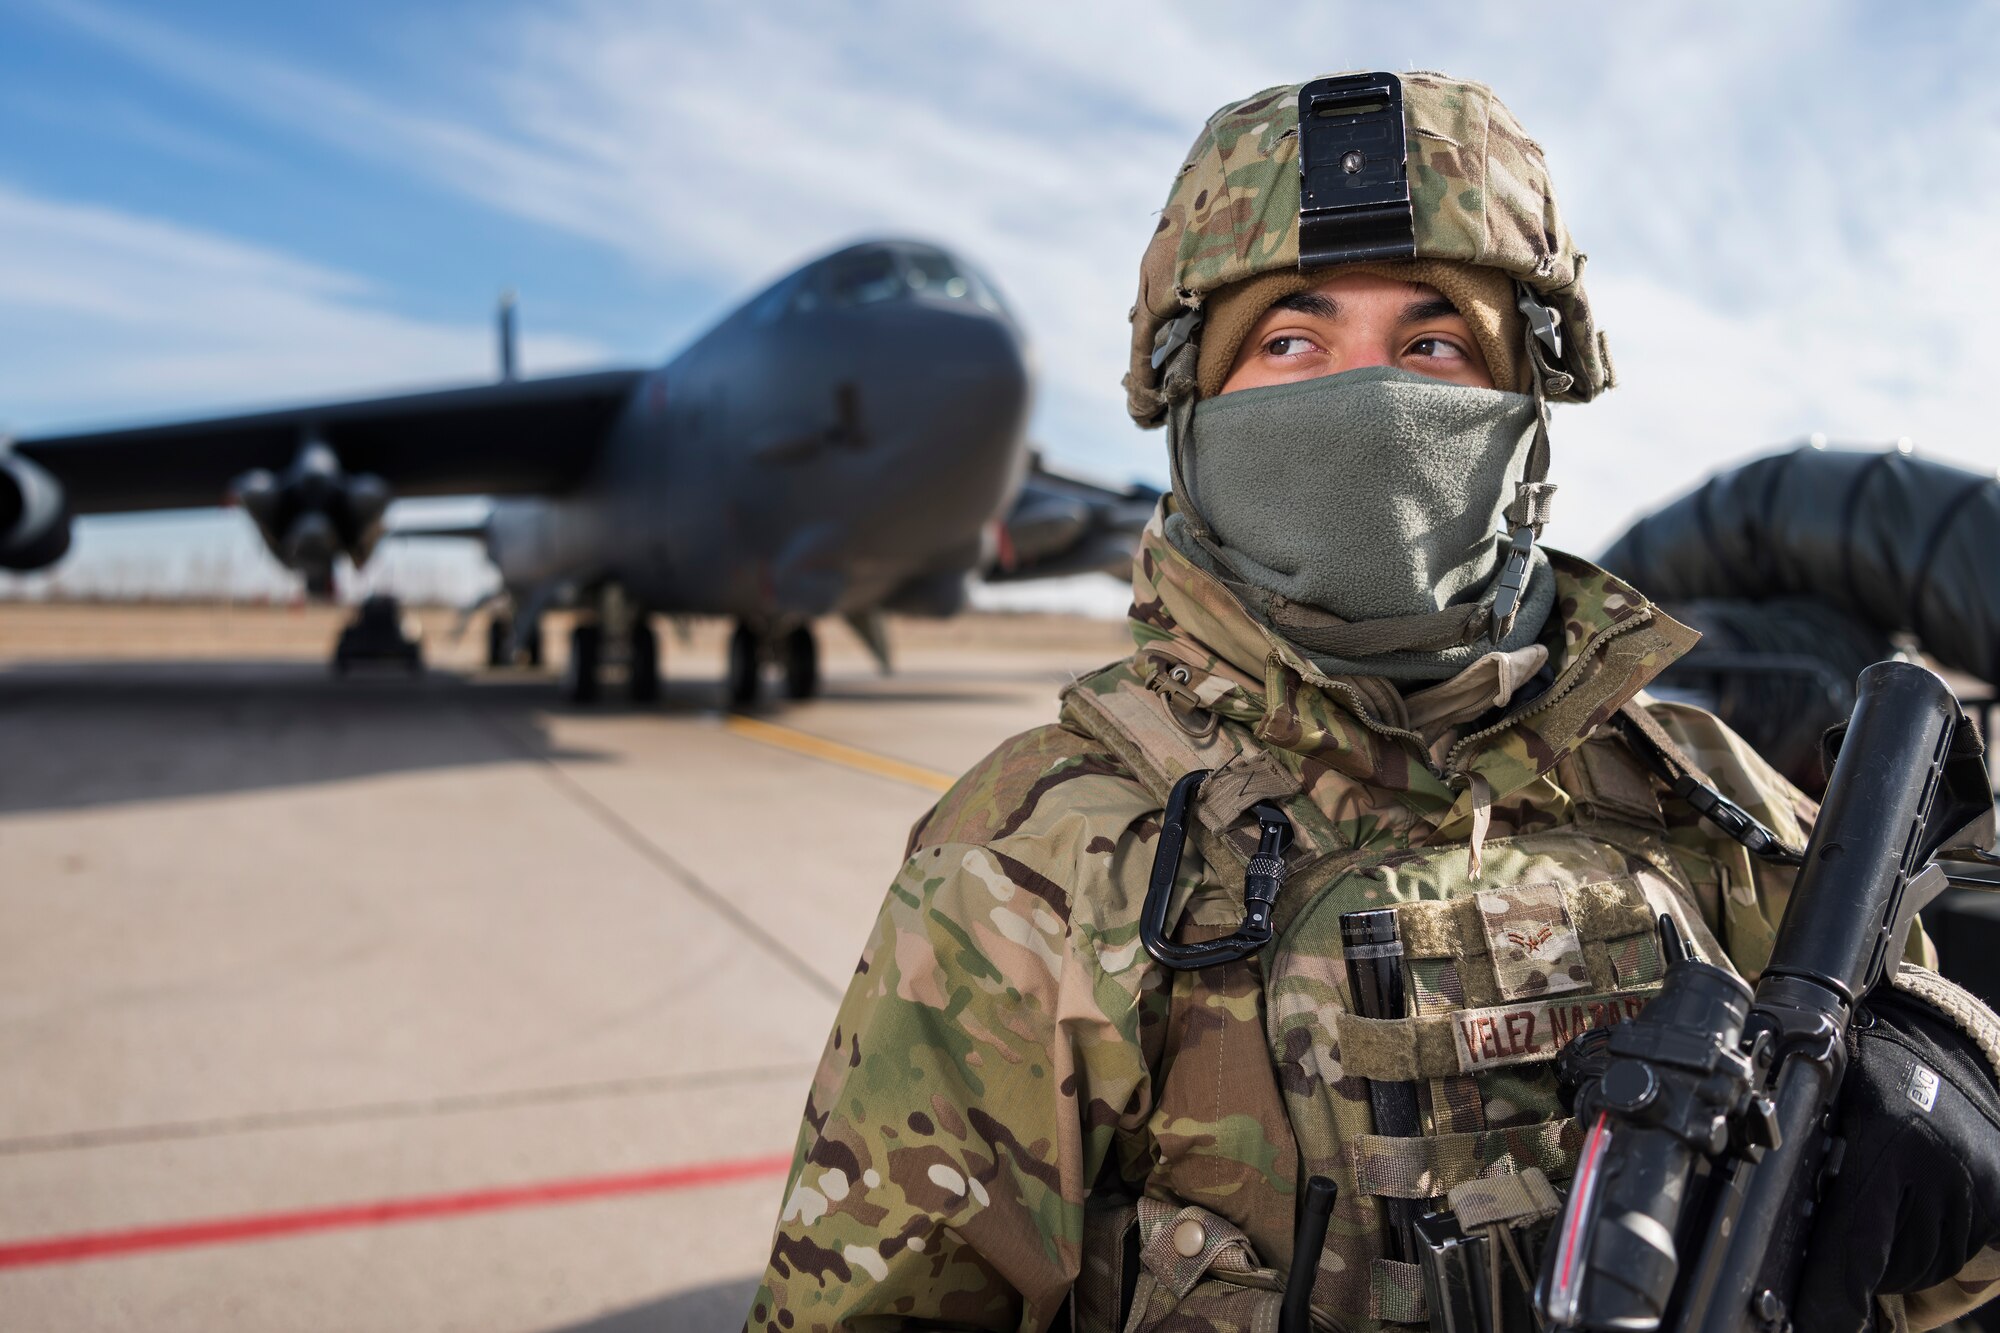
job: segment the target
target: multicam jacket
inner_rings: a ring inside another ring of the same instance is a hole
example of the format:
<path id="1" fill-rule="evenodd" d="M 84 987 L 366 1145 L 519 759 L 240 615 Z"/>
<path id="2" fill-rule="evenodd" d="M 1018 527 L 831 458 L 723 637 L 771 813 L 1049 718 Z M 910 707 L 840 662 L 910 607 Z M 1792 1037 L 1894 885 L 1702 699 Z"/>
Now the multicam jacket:
<path id="1" fill-rule="evenodd" d="M 1663 792 L 1605 723 L 1634 698 L 1727 794 L 1796 847 L 1814 807 L 1711 715 L 1639 694 L 1696 637 L 1604 571 L 1558 554 L 1559 603 L 1545 636 L 1555 681 L 1503 716 L 1430 741 L 1398 723 L 1399 696 L 1377 681 L 1325 678 L 1164 541 L 1157 516 L 1135 562 L 1134 655 L 1071 686 L 1060 721 L 1005 741 L 919 821 L 839 1014 L 809 1096 L 769 1264 L 747 1328 L 785 1333 L 852 1328 L 1048 1329 L 1064 1309 L 1077 1328 L 1118 1327 L 1129 1304 L 1136 1326 L 1196 1332 L 1274 1328 L 1301 1180 L 1328 1174 L 1340 1189 L 1312 1292 L 1321 1325 L 1360 1330 L 1426 1321 L 1416 1272 L 1383 1254 L 1383 1201 L 1430 1199 L 1534 1167 L 1559 1180 L 1571 1173 L 1577 1131 L 1563 1119 L 1550 1062 L 1564 1035 L 1633 1012 L 1659 978 L 1654 914 L 1673 913 L 1701 951 L 1753 977 L 1767 960 L 1792 873 L 1758 861 Z M 1256 958 L 1189 973 L 1164 970 L 1141 947 L 1139 922 L 1168 784 L 1191 768 L 1209 768 L 1173 898 L 1178 940 L 1221 937 L 1240 924 L 1242 868 L 1257 839 L 1252 803 L 1279 800 L 1298 833 L 1276 910 L 1279 938 Z M 1396 907 L 1417 1007 L 1407 1019 L 1370 1021 L 1351 1014 L 1339 954 L 1339 912 Z M 1420 1079 L 1434 1120 L 1427 1139 L 1386 1139 L 1371 1132 L 1368 1078 Z M 1978 1269 L 1910 1301 L 1912 1322 L 1928 1327 L 1983 1299 L 1994 1275 Z"/>

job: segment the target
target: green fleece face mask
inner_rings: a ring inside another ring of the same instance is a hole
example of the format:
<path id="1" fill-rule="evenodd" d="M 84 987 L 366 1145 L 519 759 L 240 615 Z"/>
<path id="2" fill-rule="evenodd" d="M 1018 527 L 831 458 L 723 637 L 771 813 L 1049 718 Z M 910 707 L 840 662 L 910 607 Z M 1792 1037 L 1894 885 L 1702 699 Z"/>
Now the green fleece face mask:
<path id="1" fill-rule="evenodd" d="M 1536 420 L 1535 401 L 1527 395 L 1454 385 L 1392 368 L 1368 368 L 1300 382 L 1233 392 L 1196 403 L 1176 448 L 1184 493 L 1208 530 L 1203 541 L 1182 524 L 1169 527 L 1185 551 L 1190 537 L 1267 622 L 1307 652 L 1336 666 L 1408 679 L 1446 678 L 1484 652 L 1522 646 L 1537 639 L 1552 602 L 1553 582 L 1545 557 L 1536 551 L 1520 612 L 1502 644 L 1493 643 L 1488 608 L 1508 547 L 1501 516 L 1526 466 Z"/>

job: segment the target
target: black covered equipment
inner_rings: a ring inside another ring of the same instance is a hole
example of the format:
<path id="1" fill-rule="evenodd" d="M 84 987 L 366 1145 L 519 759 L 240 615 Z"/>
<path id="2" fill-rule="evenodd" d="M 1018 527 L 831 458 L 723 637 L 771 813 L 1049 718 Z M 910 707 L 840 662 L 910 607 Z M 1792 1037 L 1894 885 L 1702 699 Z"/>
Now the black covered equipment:
<path id="1" fill-rule="evenodd" d="M 1806 446 L 1725 472 L 1629 529 L 1600 559 L 1606 568 L 1660 602 L 1814 600 L 1847 613 L 1880 634 L 1912 634 L 1933 659 L 1991 683 L 2000 677 L 2000 483 L 1993 477 L 1903 453 L 1823 449 Z"/>

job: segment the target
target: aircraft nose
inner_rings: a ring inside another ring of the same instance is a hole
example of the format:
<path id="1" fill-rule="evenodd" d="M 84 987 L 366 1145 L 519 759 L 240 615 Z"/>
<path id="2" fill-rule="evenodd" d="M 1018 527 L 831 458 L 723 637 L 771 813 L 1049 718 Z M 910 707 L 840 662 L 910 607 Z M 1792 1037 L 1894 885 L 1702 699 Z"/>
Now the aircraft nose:
<path id="1" fill-rule="evenodd" d="M 812 505 L 829 519 L 795 539 L 773 563 L 781 602 L 832 609 L 845 596 L 881 598 L 913 578 L 971 568 L 980 559 L 984 530 L 1006 507 L 1025 467 L 1029 361 L 1012 324 L 995 313 L 909 299 L 850 323 L 841 347 L 842 373 L 834 386 L 836 421 L 813 452 Z"/>
<path id="2" fill-rule="evenodd" d="M 1004 475 L 1026 424 L 1029 395 L 1029 374 L 1025 350 L 1010 323 L 985 311 L 914 304 L 900 315 L 881 350 L 889 362 L 882 382 L 894 384 L 893 403 L 884 402 L 878 414 L 882 445 L 908 466 L 928 473 L 940 468 L 958 473 L 979 458 L 993 459 L 996 472 Z"/>
<path id="3" fill-rule="evenodd" d="M 947 309 L 922 312 L 925 317 L 910 331 L 908 425 L 902 438 L 888 441 L 916 494 L 905 508 L 930 510 L 924 521 L 940 549 L 999 514 L 1019 478 L 1030 402 L 1030 374 L 1026 353 L 1018 334 L 1006 320 L 983 311 L 973 314 Z"/>
<path id="4" fill-rule="evenodd" d="M 983 530 L 1006 506 L 1021 476 L 1029 393 L 1029 368 L 1020 340 L 1009 323 L 991 312 L 909 301 L 855 326 L 845 348 L 845 374 L 835 393 L 839 423 L 827 437 L 842 444 L 819 454 L 817 504 L 842 517 L 800 540 L 776 564 L 786 577 L 839 567 L 841 584 L 885 595 L 901 583 L 939 568 L 969 568 L 977 559 Z"/>

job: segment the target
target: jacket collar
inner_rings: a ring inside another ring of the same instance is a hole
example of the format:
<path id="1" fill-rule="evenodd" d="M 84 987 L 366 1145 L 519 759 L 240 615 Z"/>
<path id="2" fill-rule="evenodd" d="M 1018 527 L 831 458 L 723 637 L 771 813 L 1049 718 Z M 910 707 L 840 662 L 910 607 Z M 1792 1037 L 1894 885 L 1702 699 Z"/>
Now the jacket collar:
<path id="1" fill-rule="evenodd" d="M 1621 581 L 1579 557 L 1549 552 L 1557 583 L 1557 602 L 1543 637 L 1556 678 L 1548 690 L 1508 711 L 1499 721 L 1458 741 L 1440 764 L 1426 753 L 1420 738 L 1385 719 L 1379 679 L 1328 678 L 1282 638 L 1256 620 L 1222 582 L 1193 564 L 1166 540 L 1163 523 L 1169 496 L 1146 527 L 1133 568 L 1134 601 L 1130 614 L 1142 672 L 1161 679 L 1170 664 L 1188 668 L 1187 701 L 1247 726 L 1268 746 L 1295 756 L 1307 784 L 1323 768 L 1383 789 L 1440 829 L 1470 815 L 1476 775 L 1495 801 L 1527 787 L 1559 762 L 1699 638 Z"/>

